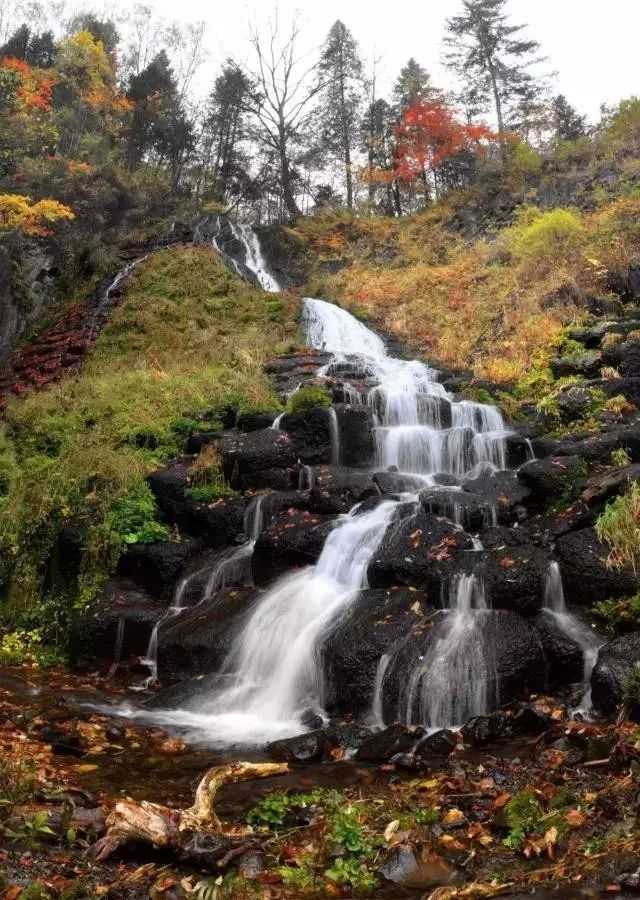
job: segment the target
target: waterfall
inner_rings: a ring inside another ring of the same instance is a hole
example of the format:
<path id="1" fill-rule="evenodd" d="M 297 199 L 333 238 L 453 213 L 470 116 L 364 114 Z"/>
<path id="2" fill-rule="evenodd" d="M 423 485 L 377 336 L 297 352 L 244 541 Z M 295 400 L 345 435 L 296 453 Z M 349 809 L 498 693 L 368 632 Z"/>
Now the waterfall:
<path id="1" fill-rule="evenodd" d="M 189 729 L 207 743 L 253 745 L 302 732 L 308 711 L 325 717 L 322 645 L 333 628 L 347 613 L 366 582 L 366 571 L 398 508 L 398 498 L 381 501 L 366 511 L 357 507 L 340 519 L 328 536 L 316 566 L 282 576 L 265 594 L 259 597 L 235 635 L 227 657 L 209 695 L 192 699 L 190 707 L 144 714 L 148 719 Z M 396 466 L 401 472 L 418 476 L 428 485 L 439 472 L 462 478 L 478 470 L 504 468 L 506 430 L 500 412 L 493 407 L 467 401 L 456 403 L 437 380 L 437 372 L 421 362 L 390 358 L 382 339 L 343 309 L 321 300 L 306 298 L 301 323 L 309 346 L 329 352 L 333 358 L 317 375 L 355 377 L 368 384 L 357 398 L 372 409 L 379 466 Z M 447 610 L 441 613 L 425 658 L 411 662 L 409 683 L 405 693 L 403 718 L 435 726 L 459 724 L 468 716 L 486 711 L 495 698 L 489 696 L 489 682 L 494 679 L 485 657 L 478 620 L 487 610 L 482 581 L 474 575 L 460 575 L 451 584 Z M 382 690 L 396 659 L 395 649 L 379 662 L 373 713 L 378 723 L 382 722 Z M 333 462 L 339 461 L 339 435 L 335 409 L 330 408 Z M 248 233 L 236 225 L 234 233 L 244 243 L 249 261 L 259 269 L 262 264 L 254 249 L 250 255 Z M 253 529 L 247 523 L 248 542 L 230 556 L 252 552 Z M 214 594 L 219 585 L 219 572 L 211 574 Z M 277 430 L 282 422 L 279 417 L 272 426 Z"/>
<path id="2" fill-rule="evenodd" d="M 263 526 L 263 506 L 264 495 L 260 494 L 251 500 L 244 514 L 243 528 L 246 539 L 244 543 L 218 557 L 212 566 L 199 569 L 179 581 L 175 588 L 171 604 L 153 626 L 146 652 L 140 662 L 149 669 L 149 676 L 133 689 L 143 690 L 158 681 L 158 642 L 160 629 L 167 622 L 180 615 L 184 609 L 183 600 L 188 587 L 196 580 L 209 573 L 201 596 L 197 603 L 198 606 L 207 604 L 230 584 L 238 583 L 251 575 L 251 560 L 254 548 Z"/>
<path id="3" fill-rule="evenodd" d="M 263 289 L 268 292 L 278 292 L 283 289 L 275 277 L 270 271 L 263 255 L 258 237 L 254 229 L 249 225 L 227 221 L 231 234 L 243 247 L 244 259 L 239 261 L 225 248 L 223 238 L 223 228 L 218 217 L 218 231 L 212 239 L 213 247 L 226 259 L 230 261 L 236 272 L 241 278 L 245 277 L 247 271 L 251 273 Z"/>
<path id="4" fill-rule="evenodd" d="M 328 410 L 330 435 L 331 439 L 331 465 L 339 465 L 341 456 L 340 453 L 340 441 L 339 426 L 335 409 L 332 405 Z"/>
<path id="5" fill-rule="evenodd" d="M 308 465 L 301 465 L 299 470 L 298 487 L 298 491 L 309 491 L 313 490 L 315 483 L 315 475 L 312 467 Z"/>
<path id="6" fill-rule="evenodd" d="M 588 714 L 591 708 L 591 689 L 590 684 L 591 674 L 597 660 L 598 652 L 601 642 L 589 628 L 567 610 L 559 564 L 555 561 L 551 561 L 545 583 L 545 605 L 543 611 L 548 615 L 552 617 L 559 630 L 563 633 L 580 648 L 583 658 L 583 676 L 584 692 L 576 711 Z"/>

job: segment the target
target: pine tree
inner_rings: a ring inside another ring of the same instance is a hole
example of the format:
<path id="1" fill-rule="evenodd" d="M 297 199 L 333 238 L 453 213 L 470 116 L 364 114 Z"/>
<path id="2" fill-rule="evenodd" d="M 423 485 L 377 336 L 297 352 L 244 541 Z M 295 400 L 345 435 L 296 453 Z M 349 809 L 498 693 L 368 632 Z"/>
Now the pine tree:
<path id="1" fill-rule="evenodd" d="M 560 94 L 553 98 L 551 105 L 554 129 L 556 139 L 560 141 L 572 141 L 584 136 L 586 132 L 586 117 L 579 114 L 573 106 L 569 103 L 564 95 Z"/>
<path id="2" fill-rule="evenodd" d="M 329 30 L 318 65 L 318 77 L 321 85 L 320 100 L 317 111 L 320 127 L 320 144 L 330 154 L 340 159 L 344 167 L 347 207 L 353 209 L 353 192 L 352 153 L 357 142 L 358 114 L 362 96 L 362 63 L 359 57 L 356 41 L 343 23 L 338 19 Z"/>
<path id="3" fill-rule="evenodd" d="M 504 132 L 508 127 L 511 112 L 526 92 L 530 103 L 535 92 L 542 88 L 527 69 L 540 60 L 538 53 L 540 46 L 535 40 L 526 40 L 520 35 L 525 26 L 509 24 L 505 10 L 507 0 L 463 0 L 464 14 L 447 19 L 448 35 L 444 38 L 448 48 L 447 61 L 460 78 L 463 88 L 463 97 L 472 98 L 475 113 L 486 111 L 493 104 L 499 131 Z"/>
<path id="4" fill-rule="evenodd" d="M 0 49 L 0 58 L 6 57 L 10 57 L 26 61 L 31 34 L 30 28 L 25 23 L 17 28 Z"/>
<path id="5" fill-rule="evenodd" d="M 432 85 L 430 73 L 412 57 L 401 70 L 394 86 L 392 100 L 399 119 L 408 108 L 418 102 L 427 101 L 434 101 L 442 98 L 442 93 Z"/>
<path id="6" fill-rule="evenodd" d="M 231 193 L 238 193 L 238 182 L 244 178 L 246 168 L 244 156 L 240 148 L 242 141 L 245 137 L 246 125 L 245 121 L 249 95 L 252 87 L 250 79 L 242 69 L 232 61 L 228 60 L 220 75 L 216 78 L 214 87 L 209 97 L 203 127 L 204 146 L 203 151 L 203 171 L 204 179 L 208 184 L 207 192 L 215 199 L 223 202 Z"/>

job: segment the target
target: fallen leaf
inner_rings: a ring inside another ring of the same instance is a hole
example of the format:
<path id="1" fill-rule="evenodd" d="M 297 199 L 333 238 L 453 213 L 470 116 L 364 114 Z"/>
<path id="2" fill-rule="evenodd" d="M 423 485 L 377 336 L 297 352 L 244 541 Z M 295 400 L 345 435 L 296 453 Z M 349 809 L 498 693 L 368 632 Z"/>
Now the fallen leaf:
<path id="1" fill-rule="evenodd" d="M 565 818 L 569 825 L 576 828 L 584 825 L 587 820 L 587 815 L 582 811 L 577 809 L 573 809 L 566 812 Z"/>

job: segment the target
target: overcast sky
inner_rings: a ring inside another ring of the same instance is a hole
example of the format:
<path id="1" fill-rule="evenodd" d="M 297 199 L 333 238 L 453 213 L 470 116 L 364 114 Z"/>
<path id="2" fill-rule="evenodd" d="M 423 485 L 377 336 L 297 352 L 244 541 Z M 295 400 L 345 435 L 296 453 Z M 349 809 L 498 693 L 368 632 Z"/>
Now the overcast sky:
<path id="1" fill-rule="evenodd" d="M 640 73 L 638 69 L 638 31 L 640 24 L 640 0 L 510 0 L 509 5 L 514 23 L 528 23 L 530 36 L 538 40 L 549 58 L 548 69 L 557 72 L 558 90 L 591 119 L 597 119 L 601 102 L 611 103 L 640 92 Z M 435 82 L 445 87 L 453 86 L 450 77 L 442 65 L 444 19 L 460 10 L 461 0 L 308 0 L 278 0 L 281 20 L 288 20 L 299 11 L 307 50 L 311 52 L 317 47 L 336 18 L 341 18 L 357 38 L 363 58 L 381 57 L 380 81 L 383 90 L 390 85 L 403 64 L 411 55 L 432 72 Z M 190 21 L 201 19 L 207 21 L 209 56 L 206 72 L 207 77 L 228 55 L 243 61 L 248 58 L 247 39 L 250 22 L 264 22 L 275 5 L 268 0 L 216 0 L 188 0 L 179 4 L 172 0 L 144 0 L 165 16 Z"/>

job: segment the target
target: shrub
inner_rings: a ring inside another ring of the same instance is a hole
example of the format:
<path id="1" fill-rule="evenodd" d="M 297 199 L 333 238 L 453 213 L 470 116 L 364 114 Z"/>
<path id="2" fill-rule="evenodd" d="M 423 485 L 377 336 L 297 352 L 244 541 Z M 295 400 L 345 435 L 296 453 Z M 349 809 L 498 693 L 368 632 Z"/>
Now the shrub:
<path id="1" fill-rule="evenodd" d="M 636 411 L 636 406 L 623 395 L 619 394 L 609 398 L 604 404 L 604 409 L 615 414 L 615 415 L 619 417 L 630 414 Z"/>
<path id="2" fill-rule="evenodd" d="M 509 244 L 514 255 L 520 262 L 541 272 L 550 270 L 575 260 L 583 245 L 585 232 L 582 221 L 578 214 L 569 210 L 560 208 L 544 212 L 533 208 L 525 208 L 519 215 L 517 223 L 513 227 L 509 235 Z"/>
<path id="3" fill-rule="evenodd" d="M 170 535 L 169 528 L 156 520 L 157 508 L 154 496 L 147 484 L 143 483 L 115 502 L 107 519 L 109 528 L 115 537 L 125 544 L 149 543 L 168 539 Z"/>
<path id="4" fill-rule="evenodd" d="M 636 630 L 640 621 L 640 594 L 636 594 L 630 597 L 604 600 L 595 604 L 592 609 L 593 614 L 604 622 L 609 633 L 613 635 Z"/>
<path id="5" fill-rule="evenodd" d="M 608 562 L 612 567 L 630 566 L 636 575 L 640 564 L 640 486 L 639 482 L 633 482 L 626 494 L 618 497 L 609 503 L 596 522 L 596 530 L 599 538 L 611 547 Z"/>
<path id="6" fill-rule="evenodd" d="M 631 458 L 628 453 L 624 448 L 617 448 L 616 450 L 612 451 L 610 459 L 613 466 L 620 468 L 629 466 L 631 463 Z"/>
<path id="7" fill-rule="evenodd" d="M 292 413 L 300 413 L 307 412 L 315 408 L 327 408 L 331 406 L 332 402 L 332 396 L 330 392 L 326 387 L 319 385 L 308 385 L 295 392 L 289 399 L 287 406 L 288 411 Z"/>

